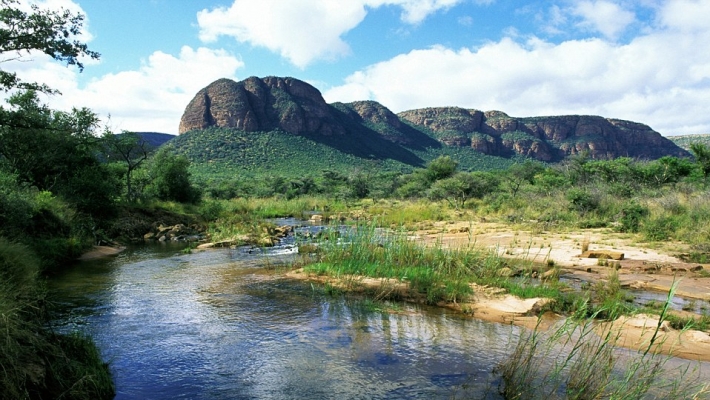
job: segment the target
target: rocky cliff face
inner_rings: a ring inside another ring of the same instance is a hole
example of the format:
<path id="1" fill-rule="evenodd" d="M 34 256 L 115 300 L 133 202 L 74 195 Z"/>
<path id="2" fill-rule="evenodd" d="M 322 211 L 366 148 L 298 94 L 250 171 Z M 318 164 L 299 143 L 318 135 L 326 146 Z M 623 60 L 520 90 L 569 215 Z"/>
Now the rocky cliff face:
<path id="1" fill-rule="evenodd" d="M 212 126 L 237 128 L 246 132 L 280 130 L 293 134 L 314 133 L 326 135 L 343 134 L 345 129 L 335 119 L 330 108 L 316 88 L 302 81 L 291 78 L 269 77 L 263 78 L 251 77 L 240 82 L 224 79 L 217 80 L 200 91 L 187 106 L 181 119 L 179 133 L 207 128 Z"/>
<path id="2" fill-rule="evenodd" d="M 484 112 L 451 107 L 449 108 L 431 108 L 407 111 L 397 114 L 401 119 L 410 123 L 430 130 L 440 141 L 453 146 L 469 146 L 478 151 L 489 155 L 508 156 L 515 154 L 522 155 L 544 161 L 556 161 L 568 156 L 588 151 L 592 158 L 604 158 L 626 157 L 655 159 L 666 155 L 677 156 L 688 156 L 687 152 L 645 125 L 638 123 L 594 116 L 560 116 L 515 118 L 499 111 Z"/>
<path id="3" fill-rule="evenodd" d="M 483 111 L 453 107 L 428 108 L 406 111 L 396 115 L 384 106 L 374 101 L 327 104 L 318 90 L 307 83 L 293 78 L 268 77 L 264 78 L 251 77 L 240 82 L 224 79 L 217 80 L 197 93 L 185 110 L 180 123 L 179 133 L 216 126 L 234 128 L 247 132 L 280 130 L 295 135 L 312 135 L 335 136 L 366 131 L 401 146 L 429 146 L 420 141 L 433 137 L 442 145 L 470 148 L 484 154 L 507 157 L 520 155 L 544 161 L 558 161 L 567 156 L 586 151 L 594 158 L 628 157 L 654 159 L 667 155 L 676 156 L 689 156 L 687 152 L 644 124 L 593 116 L 560 116 L 516 118 L 499 111 Z"/>

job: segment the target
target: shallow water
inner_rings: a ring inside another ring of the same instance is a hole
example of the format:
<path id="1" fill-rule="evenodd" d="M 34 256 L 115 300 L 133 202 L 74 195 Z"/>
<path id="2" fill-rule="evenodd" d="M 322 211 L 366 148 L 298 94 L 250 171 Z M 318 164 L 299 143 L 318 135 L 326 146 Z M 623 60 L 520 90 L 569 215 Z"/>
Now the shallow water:
<path id="1" fill-rule="evenodd" d="M 183 254 L 181 245 L 172 243 L 132 248 L 112 259 L 87 262 L 72 267 L 50 281 L 55 316 L 54 327 L 61 332 L 80 331 L 92 336 L 111 367 L 119 399 L 292 399 L 361 398 L 365 399 L 458 398 L 498 399 L 498 381 L 492 369 L 511 353 L 521 331 L 517 327 L 483 322 L 438 308 L 392 303 L 393 312 L 378 311 L 360 299 L 329 295 L 315 285 L 283 278 L 283 272 L 297 250 L 290 238 L 270 250 L 245 247 Z M 701 380 L 708 381 L 708 364 L 669 358 L 667 371 L 688 365 L 701 369 Z M 303 227 L 308 232 L 317 233 L 319 227 Z"/>
<path id="2" fill-rule="evenodd" d="M 92 336 L 110 364 L 117 387 L 117 399 L 170 399 L 311 398 L 445 398 L 470 396 L 496 398 L 496 382 L 492 380 L 492 368 L 505 357 L 517 336 L 518 328 L 462 317 L 440 309 L 398 304 L 396 313 L 376 312 L 357 299 L 327 295 L 311 284 L 283 279 L 278 265 L 288 261 L 290 248 L 282 248 L 264 256 L 250 249 L 219 250 L 183 255 L 177 247 L 154 246 L 130 249 L 112 260 L 80 264 L 52 281 L 51 291 L 57 304 L 55 326 L 62 331 L 79 330 Z"/>

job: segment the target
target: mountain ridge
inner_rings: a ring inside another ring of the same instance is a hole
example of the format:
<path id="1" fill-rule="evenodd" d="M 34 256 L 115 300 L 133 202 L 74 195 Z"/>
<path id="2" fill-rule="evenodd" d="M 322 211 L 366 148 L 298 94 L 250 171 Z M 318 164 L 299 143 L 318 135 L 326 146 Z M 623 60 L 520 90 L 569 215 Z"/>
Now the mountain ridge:
<path id="1" fill-rule="evenodd" d="M 250 77 L 239 82 L 228 79 L 219 79 L 199 91 L 186 107 L 180 122 L 179 134 L 211 128 L 227 128 L 249 133 L 274 132 L 305 137 L 361 157 L 388 158 L 387 151 L 400 152 L 396 158 L 408 165 L 421 164 L 421 157 L 413 157 L 412 149 L 422 150 L 448 147 L 492 156 L 508 158 L 520 156 L 547 162 L 558 162 L 571 155 L 587 152 L 594 159 L 629 157 L 643 159 L 655 159 L 665 156 L 688 157 L 689 153 L 646 125 L 637 122 L 586 115 L 575 115 L 528 117 L 512 117 L 501 111 L 483 111 L 458 107 L 433 107 L 404 111 L 396 114 L 380 103 L 370 100 L 347 103 L 326 103 L 319 90 L 307 83 L 294 78 L 272 77 Z"/>

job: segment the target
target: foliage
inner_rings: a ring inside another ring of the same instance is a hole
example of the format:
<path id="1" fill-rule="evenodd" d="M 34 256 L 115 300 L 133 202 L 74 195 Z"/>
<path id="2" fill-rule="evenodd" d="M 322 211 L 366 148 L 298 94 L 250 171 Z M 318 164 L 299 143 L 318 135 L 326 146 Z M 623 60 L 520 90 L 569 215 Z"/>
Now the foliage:
<path id="1" fill-rule="evenodd" d="M 567 200 L 570 202 L 570 208 L 582 213 L 585 213 L 596 209 L 599 205 L 599 199 L 593 194 L 587 190 L 574 188 L 568 191 L 566 195 Z"/>
<path id="2" fill-rule="evenodd" d="M 18 0 L 0 0 L 0 54 L 13 53 L 16 59 L 22 59 L 22 55 L 29 55 L 34 51 L 39 51 L 69 65 L 75 65 L 83 71 L 83 65 L 79 58 L 86 56 L 93 59 L 99 59 L 99 54 L 88 49 L 87 45 L 76 39 L 80 32 L 83 25 L 84 16 L 78 13 L 74 14 L 67 10 L 55 11 L 40 9 L 36 4 L 32 4 L 30 12 L 22 11 Z M 16 74 L 0 70 L 0 87 L 6 91 L 13 88 L 31 89 L 52 92 L 47 86 L 34 83 L 21 82 Z"/>
<path id="3" fill-rule="evenodd" d="M 544 170 L 544 167 L 541 163 L 527 160 L 523 163 L 516 163 L 510 166 L 504 175 L 504 180 L 505 185 L 509 190 L 513 197 L 516 196 L 521 186 L 525 183 L 532 184 L 536 175 Z"/>
<path id="4" fill-rule="evenodd" d="M 151 160 L 150 173 L 152 179 L 149 190 L 160 200 L 169 200 L 192 203 L 199 201 L 201 194 L 199 190 L 191 184 L 190 179 L 189 167 L 190 163 L 185 156 L 175 156 L 168 148 L 162 147 L 154 156 Z"/>
<path id="5" fill-rule="evenodd" d="M 123 132 L 117 135 L 109 131 L 105 131 L 103 137 L 103 143 L 106 149 L 106 161 L 110 163 L 114 160 L 125 165 L 125 171 L 126 199 L 130 202 L 136 201 L 140 195 L 140 192 L 136 191 L 133 186 L 133 174 L 142 164 L 148 157 L 151 149 L 150 145 L 137 134 L 133 132 Z"/>
<path id="6" fill-rule="evenodd" d="M 702 143 L 693 143 L 689 146 L 703 175 L 704 181 L 707 182 L 708 175 L 710 175 L 710 150 L 706 144 Z"/>
<path id="7" fill-rule="evenodd" d="M 440 156 L 433 160 L 427 165 L 426 170 L 426 175 L 429 181 L 432 182 L 443 179 L 451 177 L 455 173 L 458 166 L 458 163 L 449 156 Z"/>
<path id="8" fill-rule="evenodd" d="M 485 172 L 474 172 L 470 173 L 462 172 L 451 177 L 437 181 L 432 186 L 429 192 L 429 197 L 436 200 L 445 199 L 453 206 L 458 209 L 464 207 L 467 200 L 474 198 L 482 198 L 486 195 L 496 190 L 499 184 L 498 180 L 493 174 Z"/>
<path id="9" fill-rule="evenodd" d="M 62 336 L 54 334 L 46 328 L 46 317 L 44 313 L 45 293 L 38 281 L 40 263 L 29 248 L 8 241 L 0 237 L 0 320 L 0 367 L 3 372 L 0 376 L 0 399 L 41 398 L 55 398 L 64 393 L 67 398 L 86 399 L 113 398 L 114 390 L 107 365 L 102 362 L 96 349 L 90 339 L 78 335 Z"/>
<path id="10" fill-rule="evenodd" d="M 105 218 L 111 214 L 117 185 L 108 169 L 96 157 L 99 150 L 95 133 L 99 119 L 89 109 L 74 109 L 70 112 L 53 111 L 39 101 L 37 92 L 58 93 L 44 84 L 24 82 L 15 74 L 0 69 L 0 90 L 12 93 L 5 106 L 0 106 L 0 317 L 0 399 L 51 398 L 93 399 L 113 398 L 114 390 L 108 367 L 101 359 L 92 340 L 79 335 L 58 335 L 48 330 L 45 293 L 38 274 L 75 258 L 95 231 L 94 218 Z M 12 54 L 9 59 L 22 60 L 27 56 L 41 52 L 57 60 L 83 69 L 80 57 L 99 58 L 78 40 L 84 16 L 66 11 L 41 10 L 37 4 L 30 4 L 29 9 L 15 0 L 0 0 L 0 55 Z"/>
<path id="11" fill-rule="evenodd" d="M 97 116 L 87 109 L 73 110 L 69 113 L 51 110 L 45 105 L 40 104 L 36 92 L 26 91 L 14 94 L 9 100 L 10 108 L 0 107 L 0 168 L 16 176 L 19 182 L 33 186 L 41 190 L 49 190 L 73 202 L 79 210 L 94 214 L 109 213 L 116 193 L 110 171 L 96 159 L 97 141 L 94 135 L 98 122 Z"/>
<path id="12" fill-rule="evenodd" d="M 619 220 L 620 223 L 619 230 L 621 232 L 637 233 L 639 229 L 642 220 L 649 215 L 650 212 L 648 208 L 640 205 L 634 202 L 631 202 L 624 205 L 621 210 L 621 216 Z"/>

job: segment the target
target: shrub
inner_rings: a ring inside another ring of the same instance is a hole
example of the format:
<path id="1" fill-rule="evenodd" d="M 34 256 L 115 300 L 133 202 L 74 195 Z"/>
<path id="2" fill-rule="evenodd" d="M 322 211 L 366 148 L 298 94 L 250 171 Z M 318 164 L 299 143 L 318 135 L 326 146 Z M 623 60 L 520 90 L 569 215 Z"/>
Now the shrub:
<path id="1" fill-rule="evenodd" d="M 677 222 L 675 218 L 670 216 L 660 216 L 647 221 L 643 226 L 643 233 L 646 239 L 652 241 L 661 241 L 666 240 L 673 236 L 677 229 Z"/>
<path id="2" fill-rule="evenodd" d="M 625 204 L 622 208 L 620 220 L 619 218 L 620 225 L 618 229 L 620 232 L 637 233 L 639 230 L 640 224 L 643 219 L 649 215 L 649 209 L 634 202 Z"/>
<path id="3" fill-rule="evenodd" d="M 573 188 L 568 191 L 566 195 L 566 199 L 570 202 L 570 208 L 583 213 L 591 211 L 597 209 L 599 205 L 599 199 L 595 196 L 586 190 L 577 188 Z"/>

